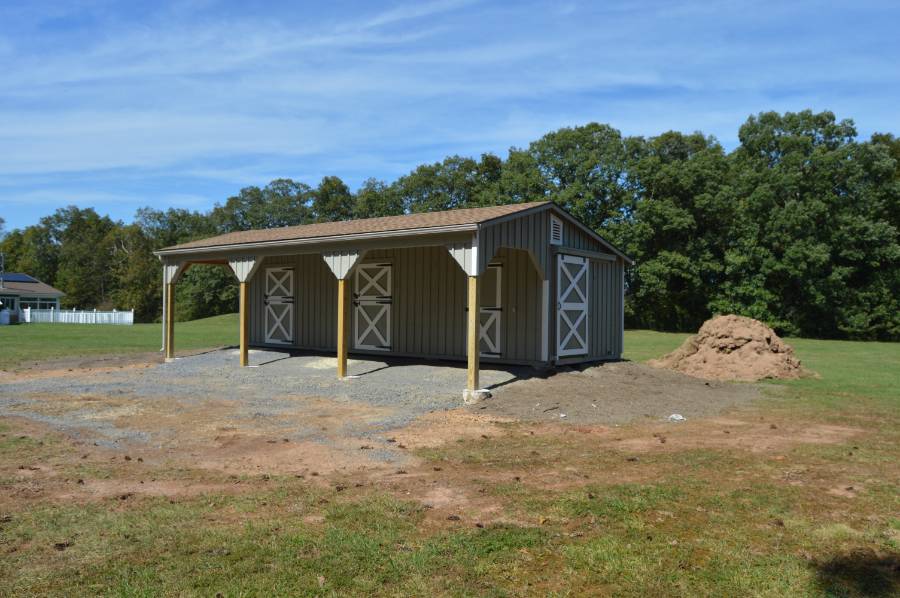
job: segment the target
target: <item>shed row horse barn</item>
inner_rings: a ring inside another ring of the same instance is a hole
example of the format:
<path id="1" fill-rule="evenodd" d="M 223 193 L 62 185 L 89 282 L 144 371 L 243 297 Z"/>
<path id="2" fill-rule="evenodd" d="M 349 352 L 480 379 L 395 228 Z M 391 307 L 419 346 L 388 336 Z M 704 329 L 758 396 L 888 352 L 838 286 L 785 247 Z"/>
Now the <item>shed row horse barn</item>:
<path id="1" fill-rule="evenodd" d="M 618 359 L 622 354 L 624 269 L 631 259 L 551 201 L 235 232 L 166 248 L 156 252 L 164 264 L 164 332 L 166 357 L 174 356 L 174 285 L 190 264 L 230 265 L 240 284 L 240 365 L 248 365 L 248 346 L 337 352 L 337 376 L 346 376 L 347 353 L 468 360 L 467 396 L 479 390 L 479 362 L 546 365 Z"/>

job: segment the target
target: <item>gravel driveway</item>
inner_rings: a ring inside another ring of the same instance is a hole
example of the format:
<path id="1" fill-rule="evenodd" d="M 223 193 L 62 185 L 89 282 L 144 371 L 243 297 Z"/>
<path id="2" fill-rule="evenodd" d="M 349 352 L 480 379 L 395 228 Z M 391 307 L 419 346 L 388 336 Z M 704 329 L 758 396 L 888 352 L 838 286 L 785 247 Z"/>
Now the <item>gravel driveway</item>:
<path id="1" fill-rule="evenodd" d="M 138 364 L 132 366 L 78 370 L 66 374 L 18 378 L 10 374 L 0 379 L 0 415 L 23 416 L 61 428 L 72 434 L 99 434 L 105 443 L 138 442 L 165 443 L 166 429 L 147 430 L 129 423 L 129 415 L 151 411 L 193 414 L 212 403 L 228 412 L 234 420 L 250 426 L 257 424 L 284 428 L 282 434 L 290 439 L 311 439 L 318 431 L 303 414 L 316 417 L 328 400 L 336 414 L 354 409 L 367 415 L 362 418 L 347 417 L 341 426 L 347 433 L 363 437 L 401 427 L 428 412 L 461 407 L 467 372 L 463 363 L 414 363 L 399 361 L 349 360 L 349 379 L 336 379 L 336 358 L 306 355 L 292 356 L 284 352 L 251 350 L 249 368 L 238 367 L 238 352 L 232 348 L 177 359 L 170 363 Z M 481 375 L 483 386 L 502 384 L 515 378 L 513 372 L 485 369 Z"/>

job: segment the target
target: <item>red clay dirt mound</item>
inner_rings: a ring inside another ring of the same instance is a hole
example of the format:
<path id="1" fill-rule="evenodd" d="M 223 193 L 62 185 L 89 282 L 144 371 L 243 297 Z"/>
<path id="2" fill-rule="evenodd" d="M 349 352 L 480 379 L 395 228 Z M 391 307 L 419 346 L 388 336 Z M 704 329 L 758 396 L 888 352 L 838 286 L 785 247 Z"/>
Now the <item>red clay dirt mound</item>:
<path id="1" fill-rule="evenodd" d="M 767 378 L 790 379 L 799 378 L 807 374 L 794 354 L 793 348 L 780 339 L 770 327 L 755 319 L 734 315 L 715 316 L 705 322 L 697 334 L 686 340 L 678 349 L 658 360 L 651 361 L 650 365 L 676 370 L 695 377 L 712 380 L 754 381 Z"/>

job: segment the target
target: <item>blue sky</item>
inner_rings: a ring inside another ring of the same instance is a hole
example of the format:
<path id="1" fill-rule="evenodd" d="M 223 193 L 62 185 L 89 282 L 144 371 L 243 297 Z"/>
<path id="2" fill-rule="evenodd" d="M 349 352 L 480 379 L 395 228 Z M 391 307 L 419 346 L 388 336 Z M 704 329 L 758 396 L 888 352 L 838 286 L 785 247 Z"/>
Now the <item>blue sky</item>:
<path id="1" fill-rule="evenodd" d="M 60 206 L 76 204 L 128 221 L 140 206 L 207 209 L 244 187 L 287 176 L 314 185 L 325 175 L 338 175 L 354 188 L 370 175 L 390 181 L 421 164 L 455 154 L 476 156 L 489 151 L 504 156 L 511 146 L 522 146 L 556 128 L 594 121 L 610 123 L 627 134 L 654 135 L 669 129 L 712 133 L 728 148 L 735 146 L 737 129 L 748 115 L 765 110 L 829 109 L 854 119 L 863 137 L 874 131 L 900 132 L 900 2 L 769 2 L 720 1 L 498 2 L 467 0 L 426 0 L 419 2 L 219 2 L 208 0 L 151 3 L 103 1 L 31 2 L 0 2 L 0 213 L 9 228 L 28 226 Z"/>

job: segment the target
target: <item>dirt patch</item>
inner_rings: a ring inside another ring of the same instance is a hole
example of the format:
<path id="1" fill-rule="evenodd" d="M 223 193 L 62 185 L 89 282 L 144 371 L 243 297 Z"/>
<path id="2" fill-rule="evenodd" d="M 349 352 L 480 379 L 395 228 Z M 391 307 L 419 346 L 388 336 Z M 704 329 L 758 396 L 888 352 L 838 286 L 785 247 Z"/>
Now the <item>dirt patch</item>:
<path id="1" fill-rule="evenodd" d="M 124 369 L 145 369 L 164 362 L 164 358 L 160 352 L 143 352 L 139 353 L 126 353 L 118 355 L 84 356 L 75 356 L 42 361 L 29 361 L 18 364 L 9 371 L 0 370 L 0 380 L 17 380 L 50 377 L 79 376 L 116 371 Z"/>
<path id="2" fill-rule="evenodd" d="M 294 442 L 262 436 L 235 435 L 220 437 L 214 445 L 195 446 L 191 453 L 191 460 L 194 466 L 203 469 L 218 470 L 230 473 L 251 474 L 293 474 L 312 478 L 337 472 L 387 469 L 390 465 L 372 460 L 366 452 L 359 449 L 360 439 L 348 438 L 328 444 L 309 441 Z M 170 453 L 173 459 L 177 459 L 182 450 Z"/>
<path id="3" fill-rule="evenodd" d="M 798 425 L 774 424 L 763 421 L 753 422 L 735 418 L 711 418 L 700 421 L 678 424 L 657 425 L 644 428 L 641 435 L 621 440 L 617 445 L 623 449 L 639 452 L 654 451 L 673 451 L 698 448 L 736 448 L 756 453 L 781 451 L 799 444 L 835 444 L 843 442 L 863 432 L 857 428 L 824 424 Z"/>
<path id="4" fill-rule="evenodd" d="M 396 432 L 393 437 L 399 445 L 413 449 L 439 446 L 445 443 L 462 439 L 481 438 L 505 434 L 500 424 L 517 421 L 507 417 L 498 417 L 486 414 L 474 413 L 461 408 L 457 410 L 430 413 L 420 418 L 408 426 Z"/>
<path id="5" fill-rule="evenodd" d="M 701 380 L 690 376 L 633 362 L 611 362 L 585 368 L 562 370 L 545 378 L 519 380 L 492 390 L 494 397 L 468 408 L 470 412 L 490 415 L 498 419 L 587 424 L 621 424 L 639 420 L 662 420 L 675 413 L 691 418 L 718 414 L 737 405 L 745 404 L 763 395 L 761 386 Z"/>
<path id="6" fill-rule="evenodd" d="M 235 484 L 219 484 L 190 482 L 183 480 L 142 480 L 110 479 L 106 480 L 96 479 L 86 479 L 73 490 L 61 491 L 53 497 L 60 500 L 97 500 L 109 498 L 117 498 L 124 501 L 136 496 L 147 496 L 173 498 L 180 497 L 189 497 L 213 493 L 220 493 L 233 492 L 238 489 Z"/>
<path id="7" fill-rule="evenodd" d="M 764 379 L 795 379 L 807 374 L 794 354 L 793 348 L 777 336 L 773 330 L 758 320 L 735 315 L 716 316 L 703 324 L 697 335 L 690 337 L 679 348 L 662 358 L 649 363 L 654 366 L 679 371 L 695 377 L 712 380 L 754 381 Z"/>
<path id="8" fill-rule="evenodd" d="M 842 485 L 829 489 L 827 494 L 843 498 L 856 498 L 861 489 L 861 487 L 850 485 Z"/>

